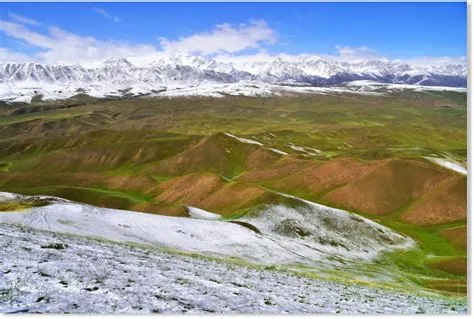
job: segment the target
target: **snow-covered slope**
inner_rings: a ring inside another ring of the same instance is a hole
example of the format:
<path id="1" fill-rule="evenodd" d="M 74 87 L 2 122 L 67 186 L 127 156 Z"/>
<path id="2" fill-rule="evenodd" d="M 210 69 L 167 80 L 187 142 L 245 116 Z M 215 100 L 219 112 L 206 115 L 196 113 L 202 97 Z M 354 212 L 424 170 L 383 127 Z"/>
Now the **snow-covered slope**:
<path id="1" fill-rule="evenodd" d="M 168 95 L 169 91 L 173 95 L 210 95 L 229 94 L 262 95 L 262 87 L 269 85 L 273 93 L 279 89 L 290 90 L 294 87 L 328 87 L 354 81 L 372 81 L 377 83 L 425 86 L 467 87 L 467 68 L 465 64 L 439 64 L 428 66 L 411 65 L 397 61 L 374 60 L 362 62 L 343 62 L 323 59 L 317 56 L 294 58 L 281 56 L 261 62 L 251 62 L 221 61 L 206 57 L 186 55 L 164 56 L 148 65 L 136 66 L 124 58 L 110 58 L 97 68 L 86 68 L 79 65 L 46 65 L 35 63 L 0 63 L 0 100 L 13 101 L 29 101 L 33 95 L 41 94 L 47 99 L 67 98 L 81 92 L 100 97 L 111 95 L 122 95 L 124 90 L 133 95 L 146 94 Z"/>
<path id="2" fill-rule="evenodd" d="M 286 271 L 278 271 L 188 256 L 145 247 L 134 247 L 84 238 L 0 224 L 0 313 L 133 313 L 194 314 L 227 313 L 241 314 L 252 313 L 298 314 L 321 313 L 350 313 L 354 314 L 467 313 L 467 301 L 461 297 L 456 299 L 432 292 L 416 291 L 405 286 L 403 291 L 389 290 L 371 286 L 322 280 L 296 275 Z"/>
<path id="3" fill-rule="evenodd" d="M 88 236 L 97 236 L 117 241 L 128 241 L 170 247 L 181 250 L 205 253 L 218 256 L 230 256 L 244 259 L 259 263 L 286 264 L 302 263 L 306 264 L 335 263 L 334 259 L 357 260 L 371 260 L 381 252 L 396 249 L 406 249 L 415 243 L 411 239 L 394 232 L 383 226 L 350 213 L 294 198 L 288 198 L 280 204 L 270 205 L 252 213 L 250 217 L 232 222 L 200 218 L 218 217 L 211 213 L 191 208 L 191 218 L 171 217 L 128 211 L 103 208 L 52 198 L 50 204 L 42 207 L 36 207 L 20 212 L 0 212 L 0 222 L 19 224 L 39 229 Z M 0 201 L 12 200 L 12 195 L 18 200 L 28 200 L 29 197 L 7 193 L 0 193 Z"/>
<path id="4" fill-rule="evenodd" d="M 314 259 L 315 251 L 320 253 L 322 260 L 327 255 L 353 259 L 360 258 L 374 258 L 378 252 L 391 248 L 406 249 L 415 244 L 412 240 L 366 218 L 337 209 L 318 204 L 291 196 L 281 194 L 289 200 L 279 204 L 266 205 L 252 212 L 240 220 L 250 223 L 264 235 L 278 242 L 281 247 L 298 253 L 301 257 Z"/>

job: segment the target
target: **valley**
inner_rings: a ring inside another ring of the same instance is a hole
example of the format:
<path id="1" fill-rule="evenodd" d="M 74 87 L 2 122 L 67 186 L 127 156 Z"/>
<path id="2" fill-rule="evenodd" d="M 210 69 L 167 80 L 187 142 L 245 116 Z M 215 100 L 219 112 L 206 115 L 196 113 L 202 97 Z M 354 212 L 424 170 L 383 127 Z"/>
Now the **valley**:
<path id="1" fill-rule="evenodd" d="M 84 236 L 170 249 L 245 264 L 296 271 L 334 285 L 343 285 L 355 279 L 362 288 L 377 285 L 396 290 L 409 289 L 418 293 L 465 301 L 467 269 L 467 111 L 466 92 L 400 89 L 371 95 L 350 92 L 282 95 L 278 96 L 158 97 L 99 98 L 81 94 L 69 99 L 0 105 L 0 190 L 5 192 L 0 203 L 0 220 L 12 243 L 22 236 L 11 225 L 20 225 L 44 240 L 54 232 L 71 246 L 91 240 L 67 236 Z M 275 307 L 265 304 L 255 312 L 334 312 L 338 307 L 280 306 L 287 301 L 280 300 Z M 397 309 L 387 313 L 416 313 L 417 306 Z M 426 312 L 447 312 L 449 308 L 427 308 Z M 341 307 L 341 311 L 358 313 L 366 310 Z M 63 199 L 33 197 L 29 196 L 55 196 Z M 77 312 L 88 312 L 82 304 Z M 462 313 L 462 305 L 454 310 Z M 110 245 L 98 242 L 90 245 Z M 226 308 L 225 312 L 240 311 Z"/>

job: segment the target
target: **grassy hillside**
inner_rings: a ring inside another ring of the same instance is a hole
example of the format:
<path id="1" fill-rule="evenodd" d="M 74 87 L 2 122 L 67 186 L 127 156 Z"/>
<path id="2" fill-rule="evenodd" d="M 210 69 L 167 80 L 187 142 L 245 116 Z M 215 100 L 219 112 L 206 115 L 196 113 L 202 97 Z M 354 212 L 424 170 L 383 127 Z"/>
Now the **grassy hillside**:
<path id="1" fill-rule="evenodd" d="M 350 210 L 412 237 L 418 242 L 418 250 L 386 256 L 379 263 L 397 265 L 411 280 L 432 288 L 462 292 L 465 287 L 467 177 L 427 161 L 423 157 L 439 157 L 465 164 L 467 157 L 467 128 L 466 95 L 461 93 L 403 91 L 384 95 L 328 94 L 262 98 L 241 97 L 160 99 L 147 97 L 116 100 L 103 100 L 82 96 L 66 101 L 45 102 L 40 101 L 27 105 L 2 107 L 0 118 L 0 190 L 29 194 L 48 194 L 105 207 L 129 209 L 158 214 L 187 216 L 183 205 L 191 205 L 221 214 L 228 219 L 244 216 L 249 211 L 276 200 L 276 192 L 283 192 L 331 206 Z"/>

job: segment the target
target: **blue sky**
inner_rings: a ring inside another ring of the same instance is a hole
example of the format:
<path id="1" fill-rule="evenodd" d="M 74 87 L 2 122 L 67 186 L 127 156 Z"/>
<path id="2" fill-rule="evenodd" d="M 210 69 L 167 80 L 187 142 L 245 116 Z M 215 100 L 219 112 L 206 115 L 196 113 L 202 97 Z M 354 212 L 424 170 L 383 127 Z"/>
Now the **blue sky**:
<path id="1" fill-rule="evenodd" d="M 241 55 L 262 52 L 273 54 L 285 53 L 289 54 L 364 55 L 406 59 L 421 57 L 457 57 L 466 55 L 466 3 L 460 3 L 28 3 L 0 3 L 0 60 L 32 58 L 49 62 L 71 58 L 101 59 L 108 54 L 135 54 L 152 55 L 154 51 L 188 51 L 192 53 L 212 55 L 221 54 Z"/>

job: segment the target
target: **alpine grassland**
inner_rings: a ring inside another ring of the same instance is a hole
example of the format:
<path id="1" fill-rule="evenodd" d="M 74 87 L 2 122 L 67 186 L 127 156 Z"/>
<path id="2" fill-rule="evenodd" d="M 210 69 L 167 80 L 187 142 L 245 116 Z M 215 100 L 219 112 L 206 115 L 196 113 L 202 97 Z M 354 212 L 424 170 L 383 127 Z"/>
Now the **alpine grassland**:
<path id="1" fill-rule="evenodd" d="M 67 100 L 49 101 L 34 99 L 30 104 L 0 105 L 0 190 L 28 195 L 50 195 L 101 207 L 124 209 L 161 215 L 188 216 L 185 206 L 193 206 L 221 215 L 223 220 L 236 221 L 251 216 L 267 205 L 292 205 L 290 199 L 282 200 L 282 193 L 335 208 L 343 209 L 374 221 L 413 239 L 417 244 L 409 249 L 382 253 L 375 261 L 325 269 L 324 274 L 347 281 L 355 274 L 369 282 L 384 283 L 387 276 L 397 277 L 392 287 L 401 287 L 408 282 L 422 289 L 437 290 L 447 294 L 466 295 L 467 259 L 467 175 L 428 160 L 435 158 L 465 166 L 467 159 L 467 105 L 465 93 L 442 91 L 414 91 L 409 89 L 375 94 L 330 93 L 326 94 L 292 94 L 268 97 L 225 96 L 221 98 L 193 97 L 160 98 L 144 96 L 140 97 L 99 99 L 80 94 Z M 39 204 L 34 202 L 0 204 L 0 210 L 20 210 Z M 311 276 L 312 270 L 303 266 L 292 269 Z M 305 237 L 304 231 L 296 229 L 296 236 Z"/>

